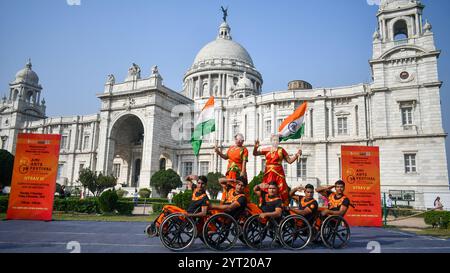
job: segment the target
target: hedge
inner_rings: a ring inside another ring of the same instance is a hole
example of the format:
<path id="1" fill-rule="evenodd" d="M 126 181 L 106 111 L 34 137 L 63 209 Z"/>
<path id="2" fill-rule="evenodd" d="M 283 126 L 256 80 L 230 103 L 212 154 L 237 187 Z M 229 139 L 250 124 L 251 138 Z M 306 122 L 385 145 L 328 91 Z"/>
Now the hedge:
<path id="1" fill-rule="evenodd" d="M 192 192 L 191 190 L 187 190 L 185 191 L 175 195 L 172 200 L 178 208 L 187 209 L 190 204 L 192 201 Z"/>
<path id="2" fill-rule="evenodd" d="M 111 190 L 109 190 L 102 193 L 99 198 L 99 202 L 100 208 L 102 212 L 109 213 L 114 212 L 114 209 L 115 211 L 118 200 L 118 196 L 116 192 Z"/>
<path id="3" fill-rule="evenodd" d="M 0 196 L 0 213 L 6 213 L 8 206 L 8 200 L 9 200 L 7 196 L 6 197 Z"/>
<path id="4" fill-rule="evenodd" d="M 134 209 L 134 203 L 132 202 L 122 201 L 118 201 L 116 205 L 116 208 L 119 214 L 122 215 L 132 215 L 132 213 Z"/>
<path id="5" fill-rule="evenodd" d="M 146 204 L 153 203 L 167 203 L 169 202 L 167 198 L 146 198 L 148 199 L 142 198 L 138 198 L 138 203 L 141 204 L 148 203 Z M 134 202 L 134 198 L 132 197 L 124 197 L 119 199 L 119 200 L 126 201 Z"/>
<path id="6" fill-rule="evenodd" d="M 74 212 L 92 214 L 97 214 L 101 213 L 98 198 L 92 197 L 90 198 L 81 199 L 75 198 L 65 198 L 67 199 L 59 198 L 54 198 L 54 211 L 69 212 Z M 120 200 L 116 205 L 116 209 L 120 215 L 131 215 L 134 208 L 134 203 Z M 6 213 L 8 206 L 8 196 L 0 196 L 0 213 Z M 161 203 L 161 209 L 163 205 L 167 203 Z"/>
<path id="7" fill-rule="evenodd" d="M 429 211 L 425 213 L 424 220 L 426 224 L 431 225 L 434 227 L 438 226 L 445 229 L 449 227 L 450 221 L 450 212 L 448 211 Z"/>
<path id="8" fill-rule="evenodd" d="M 100 207 L 97 198 L 75 199 L 65 199 L 55 198 L 54 203 L 54 211 L 72 212 L 87 213 L 92 214 L 96 213 L 100 213 Z"/>
<path id="9" fill-rule="evenodd" d="M 152 203 L 151 206 L 152 204 L 152 209 L 153 213 L 157 213 L 161 212 L 163 207 L 167 205 L 174 205 L 176 204 L 168 203 Z"/>

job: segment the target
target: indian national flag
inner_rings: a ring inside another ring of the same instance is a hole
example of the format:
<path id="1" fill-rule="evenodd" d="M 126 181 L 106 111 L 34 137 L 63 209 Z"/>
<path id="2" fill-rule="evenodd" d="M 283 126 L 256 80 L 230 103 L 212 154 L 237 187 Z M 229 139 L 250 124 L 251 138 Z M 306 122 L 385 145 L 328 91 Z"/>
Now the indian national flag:
<path id="1" fill-rule="evenodd" d="M 307 102 L 305 102 L 291 115 L 283 121 L 278 130 L 278 133 L 280 137 L 280 141 L 286 141 L 290 139 L 300 139 L 304 135 L 305 125 L 305 115 L 307 107 Z"/>
<path id="2" fill-rule="evenodd" d="M 191 138 L 191 142 L 195 155 L 198 156 L 202 141 L 203 136 L 215 131 L 214 103 L 214 98 L 215 97 L 211 96 L 202 110 L 198 118 L 195 123 L 194 132 Z"/>

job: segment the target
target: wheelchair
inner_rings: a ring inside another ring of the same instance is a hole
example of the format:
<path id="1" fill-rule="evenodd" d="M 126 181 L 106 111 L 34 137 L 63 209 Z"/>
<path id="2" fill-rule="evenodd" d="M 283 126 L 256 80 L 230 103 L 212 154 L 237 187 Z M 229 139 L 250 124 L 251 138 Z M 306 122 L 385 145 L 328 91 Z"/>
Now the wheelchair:
<path id="1" fill-rule="evenodd" d="M 260 213 L 260 209 L 255 204 L 249 203 L 244 211 L 239 216 L 235 218 L 228 214 L 217 210 L 210 212 L 211 216 L 205 221 L 202 234 L 204 243 L 211 249 L 217 251 L 225 251 L 229 250 L 235 246 L 238 239 L 245 244 L 243 237 L 242 230 L 243 226 L 248 218 Z"/>
<path id="2" fill-rule="evenodd" d="M 293 250 L 300 250 L 306 247 L 312 242 L 318 243 L 321 242 L 327 247 L 331 249 L 337 249 L 344 248 L 350 239 L 350 227 L 347 221 L 343 217 L 334 215 L 328 216 L 324 219 L 319 217 L 319 213 L 313 216 L 312 221 L 308 221 L 305 217 L 291 212 L 291 215 L 283 219 L 279 226 L 279 238 L 282 245 L 287 248 Z"/>
<path id="3" fill-rule="evenodd" d="M 302 249 L 308 244 L 312 236 L 312 230 L 307 220 L 303 216 L 290 212 L 283 211 L 281 218 L 277 219 L 272 218 L 262 219 L 257 215 L 251 216 L 246 222 L 244 226 L 244 238 L 248 247 L 255 249 L 261 249 L 265 247 L 264 242 L 266 238 L 270 238 L 270 246 L 272 246 L 276 243 L 291 249 Z"/>
<path id="4" fill-rule="evenodd" d="M 165 247 L 173 251 L 181 251 L 192 245 L 197 237 L 201 237 L 204 220 L 203 218 L 193 218 L 185 215 L 186 211 L 175 206 L 168 205 L 164 207 L 162 213 L 149 225 L 145 229 L 145 233 L 150 237 L 154 237 L 158 236 Z M 198 208 L 195 213 L 199 212 L 200 208 Z"/>
<path id="5" fill-rule="evenodd" d="M 318 242 L 320 237 L 320 241 L 327 247 L 331 249 L 341 249 L 346 247 L 350 239 L 351 234 L 350 227 L 347 221 L 341 216 L 334 215 L 330 215 L 322 221 L 318 216 L 314 226 L 315 237 L 315 241 Z"/>

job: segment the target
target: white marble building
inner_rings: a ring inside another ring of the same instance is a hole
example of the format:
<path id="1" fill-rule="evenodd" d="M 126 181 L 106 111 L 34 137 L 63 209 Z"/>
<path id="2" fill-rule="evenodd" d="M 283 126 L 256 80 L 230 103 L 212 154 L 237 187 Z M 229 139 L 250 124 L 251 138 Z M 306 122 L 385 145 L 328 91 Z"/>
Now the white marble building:
<path id="1" fill-rule="evenodd" d="M 279 124 L 303 102 L 308 100 L 306 135 L 302 141 L 303 155 L 297 164 L 285 165 L 288 184 L 293 185 L 311 183 L 317 186 L 334 183 L 341 176 L 340 159 L 340 145 L 360 145 L 379 146 L 381 154 L 381 175 L 382 191 L 403 190 L 415 191 L 415 207 L 429 207 L 437 194 L 450 197 L 444 132 L 441 115 L 440 90 L 442 83 L 439 79 L 437 62 L 440 52 L 435 46 L 431 24 L 422 20 L 424 6 L 417 0 L 384 0 L 376 16 L 380 25 L 373 35 L 373 56 L 370 62 L 373 81 L 346 87 L 326 88 L 314 88 L 305 81 L 290 81 L 287 90 L 263 92 L 263 79 L 245 48 L 232 39 L 230 26 L 224 21 L 220 26 L 217 38 L 200 50 L 183 78 L 183 91 L 177 92 L 165 86 L 157 67 L 153 68 L 149 77 L 142 77 L 139 65 L 133 64 L 124 82 L 117 82 L 113 75 L 109 75 L 103 91 L 96 96 L 101 100 L 101 111 L 93 115 L 49 118 L 45 115 L 45 101 L 40 99 L 42 88 L 30 62 L 16 76 L 9 86 L 9 96 L 0 101 L 0 127 L 1 147 L 14 152 L 17 132 L 57 133 L 62 135 L 60 159 L 59 182 L 76 186 L 79 169 L 88 167 L 100 172 L 114 174 L 125 187 L 149 188 L 150 176 L 161 168 L 172 168 L 183 176 L 192 173 L 205 174 L 212 171 L 225 172 L 226 163 L 212 152 L 215 139 L 225 149 L 233 144 L 233 134 L 243 132 L 250 152 L 255 139 L 260 139 L 263 144 L 268 144 L 270 135 L 276 132 Z M 204 141 L 199 158 L 194 157 L 189 141 L 194 114 L 190 113 L 191 106 L 200 107 L 211 94 L 216 97 L 216 133 Z M 249 156 L 248 173 L 250 179 L 261 171 L 264 165 L 263 158 Z M 299 140 L 281 145 L 293 154 L 300 145 Z"/>

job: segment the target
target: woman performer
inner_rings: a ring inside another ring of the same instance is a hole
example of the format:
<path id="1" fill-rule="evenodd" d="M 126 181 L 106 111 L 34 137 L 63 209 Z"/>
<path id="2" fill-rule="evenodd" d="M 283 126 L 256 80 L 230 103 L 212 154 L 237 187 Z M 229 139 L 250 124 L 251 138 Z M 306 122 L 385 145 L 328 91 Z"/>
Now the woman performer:
<path id="1" fill-rule="evenodd" d="M 279 136 L 274 134 L 271 138 L 271 147 L 266 149 L 258 150 L 260 144 L 258 139 L 257 141 L 256 139 L 253 154 L 255 156 L 264 155 L 266 159 L 266 164 L 262 183 L 268 184 L 272 181 L 276 181 L 278 186 L 279 192 L 285 206 L 289 206 L 289 196 L 288 187 L 286 183 L 285 174 L 282 164 L 283 160 L 286 160 L 290 165 L 294 162 L 300 157 L 302 153 L 300 148 L 294 157 L 290 157 L 286 150 L 279 146 Z"/>
<path id="2" fill-rule="evenodd" d="M 235 145 L 231 146 L 224 155 L 219 148 L 215 145 L 215 152 L 223 159 L 228 160 L 228 164 L 226 174 L 226 178 L 235 180 L 240 177 L 244 177 L 247 179 L 246 165 L 248 161 L 248 149 L 243 145 L 244 141 L 244 137 L 241 133 L 235 134 Z M 223 191 L 221 200 L 222 204 L 227 198 L 227 194 Z M 246 195 L 249 196 L 248 188 L 246 188 Z"/>

